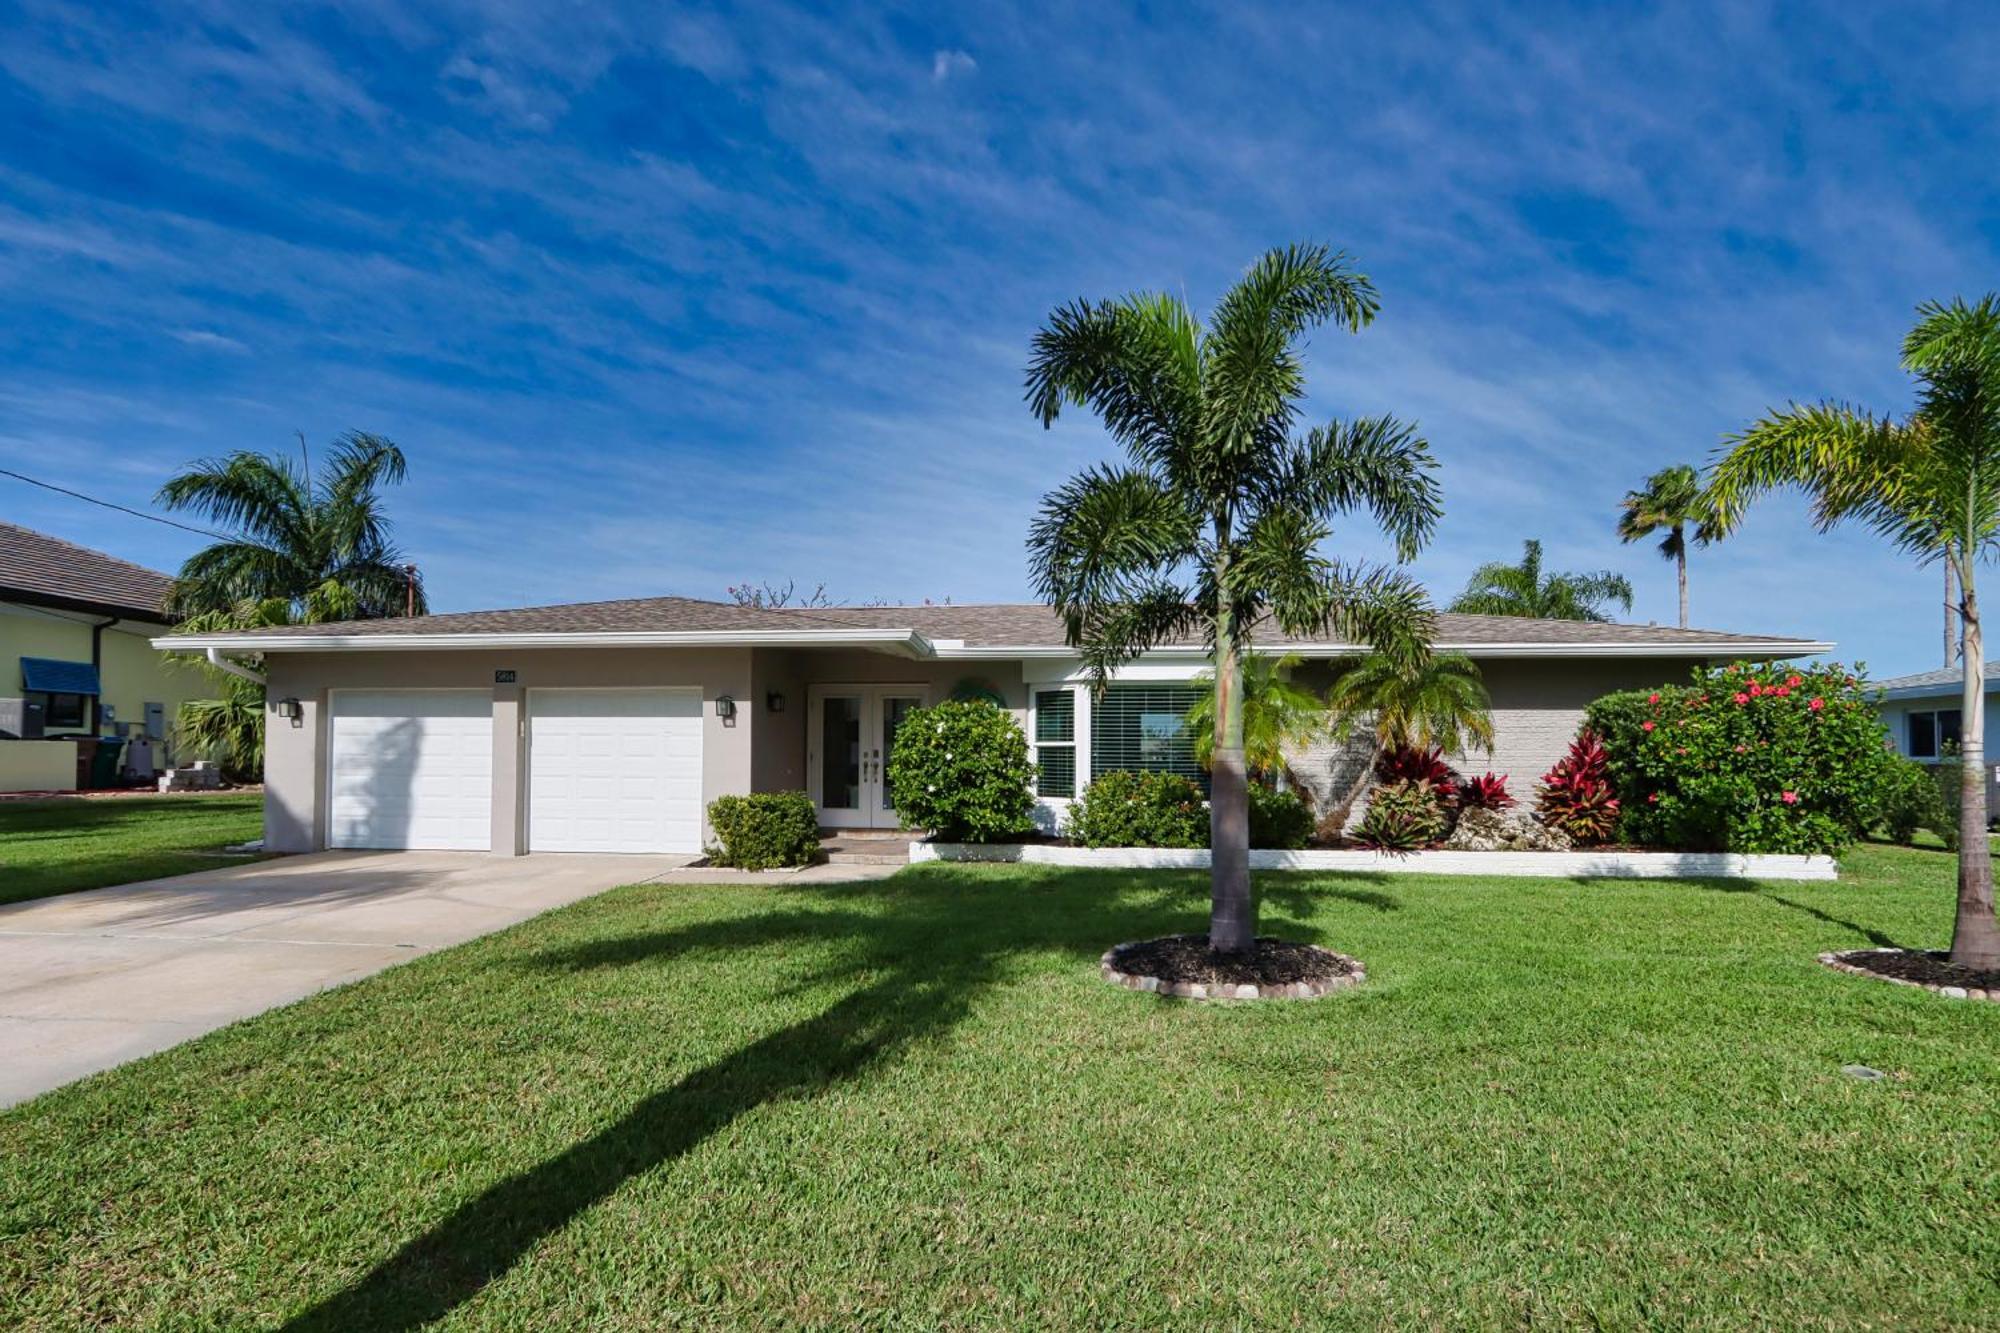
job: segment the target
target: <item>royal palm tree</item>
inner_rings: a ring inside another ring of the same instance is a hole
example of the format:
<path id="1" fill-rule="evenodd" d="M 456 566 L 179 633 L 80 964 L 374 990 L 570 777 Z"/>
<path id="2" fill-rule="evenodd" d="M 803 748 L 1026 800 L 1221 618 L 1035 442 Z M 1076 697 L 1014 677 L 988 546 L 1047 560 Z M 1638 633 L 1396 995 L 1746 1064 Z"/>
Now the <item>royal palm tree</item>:
<path id="1" fill-rule="evenodd" d="M 1287 772 L 1286 752 L 1309 744 L 1328 732 L 1332 720 L 1325 701 L 1311 690 L 1295 683 L 1289 676 L 1304 660 L 1295 654 L 1279 657 L 1251 654 L 1242 661 L 1243 745 L 1246 769 L 1253 778 L 1265 779 Z M 1214 673 L 1205 671 L 1193 683 L 1204 691 L 1184 719 L 1193 735 L 1196 760 L 1205 768 L 1213 767 L 1216 736 L 1216 693 Z"/>
<path id="2" fill-rule="evenodd" d="M 1379 308 L 1375 288 L 1340 254 L 1319 246 L 1295 246 L 1266 253 L 1224 296 L 1204 326 L 1180 298 L 1151 294 L 1063 306 L 1035 337 L 1026 396 L 1046 428 L 1069 403 L 1092 409 L 1128 457 L 1127 467 L 1092 467 L 1046 497 L 1028 538 L 1034 578 L 1101 690 L 1116 667 L 1159 645 L 1205 642 L 1211 651 L 1218 719 L 1211 788 L 1211 949 L 1237 954 L 1255 946 L 1256 905 L 1249 876 L 1243 685 L 1243 656 L 1267 621 L 1290 636 L 1362 644 L 1409 663 L 1426 654 L 1432 616 L 1422 589 L 1399 569 L 1333 560 L 1319 551 L 1337 515 L 1366 508 L 1407 560 L 1429 539 L 1442 512 L 1429 446 L 1409 427 L 1387 416 L 1329 423 L 1298 434 L 1304 376 L 1296 343 L 1322 323 L 1358 332 Z"/>
<path id="3" fill-rule="evenodd" d="M 1463 653 L 1440 653 L 1409 666 L 1384 656 L 1369 655 L 1342 664 L 1326 696 L 1334 738 L 1346 744 L 1366 726 L 1372 741 L 1372 750 L 1330 818 L 1337 830 L 1365 791 L 1384 752 L 1396 747 L 1439 748 L 1448 754 L 1461 754 L 1474 745 L 1490 748 L 1494 739 L 1489 696 L 1477 665 Z"/>
<path id="4" fill-rule="evenodd" d="M 1491 563 L 1480 566 L 1447 610 L 1458 613 L 1596 622 L 1609 620 L 1601 607 L 1609 601 L 1629 612 L 1634 594 L 1627 578 L 1609 570 L 1590 573 L 1544 572 L 1542 543 L 1532 539 L 1524 542 L 1524 558 L 1519 564 Z"/>
<path id="5" fill-rule="evenodd" d="M 1622 541 L 1629 544 L 1663 531 L 1658 549 L 1663 558 L 1676 564 L 1679 626 L 1686 629 L 1689 622 L 1687 554 L 1689 540 L 1706 546 L 1715 537 L 1697 469 L 1685 464 L 1666 467 L 1648 478 L 1642 490 L 1628 491 L 1622 502 L 1617 531 Z"/>
<path id="6" fill-rule="evenodd" d="M 377 493 L 380 486 L 399 483 L 405 475 L 405 457 L 395 444 L 378 436 L 355 432 L 342 436 L 316 479 L 306 463 L 244 451 L 199 463 L 167 482 L 157 499 L 168 510 L 193 512 L 235 534 L 200 551 L 184 563 L 170 596 L 169 611 L 177 620 L 204 613 L 230 613 L 246 604 L 282 599 L 300 622 L 423 614 L 427 609 L 422 587 L 394 545 Z"/>
<path id="7" fill-rule="evenodd" d="M 1824 531 L 1850 519 L 1867 525 L 1924 564 L 1942 561 L 1957 577 L 1963 690 L 1960 757 L 1963 768 L 1956 914 L 1950 958 L 1965 967 L 2000 968 L 2000 925 L 1996 925 L 1987 822 L 1984 738 L 1984 653 L 1976 568 L 2000 543 L 2000 297 L 1990 294 L 1977 302 L 1926 303 L 1902 345 L 1901 364 L 1917 381 L 1917 409 L 1900 420 L 1831 401 L 1773 412 L 1730 440 L 1712 471 L 1707 492 L 1720 533 L 1734 530 L 1751 500 L 1774 489 L 1796 489 L 1810 496 L 1815 526 Z"/>

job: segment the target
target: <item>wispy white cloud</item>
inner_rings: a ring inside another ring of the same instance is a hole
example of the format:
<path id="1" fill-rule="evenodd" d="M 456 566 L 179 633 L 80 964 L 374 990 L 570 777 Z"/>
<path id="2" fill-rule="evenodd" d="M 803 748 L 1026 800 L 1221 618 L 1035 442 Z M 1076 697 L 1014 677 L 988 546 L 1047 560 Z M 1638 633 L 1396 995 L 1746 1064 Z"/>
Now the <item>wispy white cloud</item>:
<path id="1" fill-rule="evenodd" d="M 174 330 L 172 334 L 175 340 L 189 346 L 210 349 L 238 354 L 247 354 L 250 350 L 247 344 L 237 339 L 208 330 L 188 328 Z"/>
<path id="2" fill-rule="evenodd" d="M 932 60 L 932 77 L 934 82 L 942 83 L 954 77 L 972 74 L 978 70 L 977 61 L 966 51 L 955 49 L 945 49 L 934 52 Z"/>

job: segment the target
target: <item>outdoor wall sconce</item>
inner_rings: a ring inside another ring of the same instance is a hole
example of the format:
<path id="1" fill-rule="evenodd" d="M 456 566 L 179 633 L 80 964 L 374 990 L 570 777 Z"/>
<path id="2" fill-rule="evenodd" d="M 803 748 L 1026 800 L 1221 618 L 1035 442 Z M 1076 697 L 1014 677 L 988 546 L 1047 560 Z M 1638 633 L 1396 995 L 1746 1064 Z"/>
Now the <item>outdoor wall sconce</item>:
<path id="1" fill-rule="evenodd" d="M 286 697 L 276 701 L 274 707 L 277 715 L 297 725 L 302 721 L 303 713 L 301 701 L 295 697 Z"/>
<path id="2" fill-rule="evenodd" d="M 723 695 L 716 698 L 716 710 L 717 716 L 725 720 L 733 720 L 736 713 L 736 703 L 732 696 Z"/>
<path id="3" fill-rule="evenodd" d="M 767 711 L 773 713 L 782 713 L 785 708 L 785 695 L 781 692 L 773 691 L 766 694 Z"/>

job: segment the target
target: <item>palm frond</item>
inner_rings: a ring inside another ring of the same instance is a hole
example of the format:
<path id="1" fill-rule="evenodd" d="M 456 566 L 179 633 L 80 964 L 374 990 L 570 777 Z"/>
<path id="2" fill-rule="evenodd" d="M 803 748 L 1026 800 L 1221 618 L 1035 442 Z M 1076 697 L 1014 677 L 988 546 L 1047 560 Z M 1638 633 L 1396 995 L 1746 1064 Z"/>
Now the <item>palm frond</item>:
<path id="1" fill-rule="evenodd" d="M 1282 452 L 1259 499 L 1264 504 L 1297 505 L 1315 517 L 1323 518 L 1365 507 L 1394 542 L 1399 558 L 1410 559 L 1432 538 L 1443 513 L 1442 492 L 1436 476 L 1437 465 L 1426 441 L 1411 427 L 1387 415 L 1318 427 Z"/>

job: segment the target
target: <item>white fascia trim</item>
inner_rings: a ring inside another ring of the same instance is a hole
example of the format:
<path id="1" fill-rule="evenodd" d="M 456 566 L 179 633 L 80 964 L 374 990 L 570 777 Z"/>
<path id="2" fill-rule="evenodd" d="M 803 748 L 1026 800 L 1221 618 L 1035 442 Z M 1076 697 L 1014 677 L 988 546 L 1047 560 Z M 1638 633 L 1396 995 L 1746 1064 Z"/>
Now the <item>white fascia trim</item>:
<path id="1" fill-rule="evenodd" d="M 625 632 L 524 632 L 320 635 L 215 634 L 160 637 L 150 640 L 153 648 L 164 651 L 206 651 L 212 649 L 236 652 L 476 650 L 531 648 L 614 647 L 858 647 L 897 650 L 917 659 L 934 656 L 930 643 L 913 629 L 845 629 L 772 633 L 746 633 L 739 631 Z"/>
<path id="2" fill-rule="evenodd" d="M 1551 658 L 1680 656 L 1706 658 L 1810 656 L 1829 651 L 1835 646 L 1832 642 L 1780 640 L 1710 644 L 1678 642 L 1608 643 L 1436 643 L 1435 650 L 1460 652 L 1473 657 L 1544 657 Z M 1074 648 L 1047 645 L 950 648 L 934 643 L 939 659 L 1025 660 L 1076 657 Z M 1251 652 L 1263 656 L 1343 657 L 1365 652 L 1366 648 L 1345 644 L 1253 644 Z M 1205 651 L 1180 647 L 1147 652 L 1139 660 L 1206 660 Z"/>

